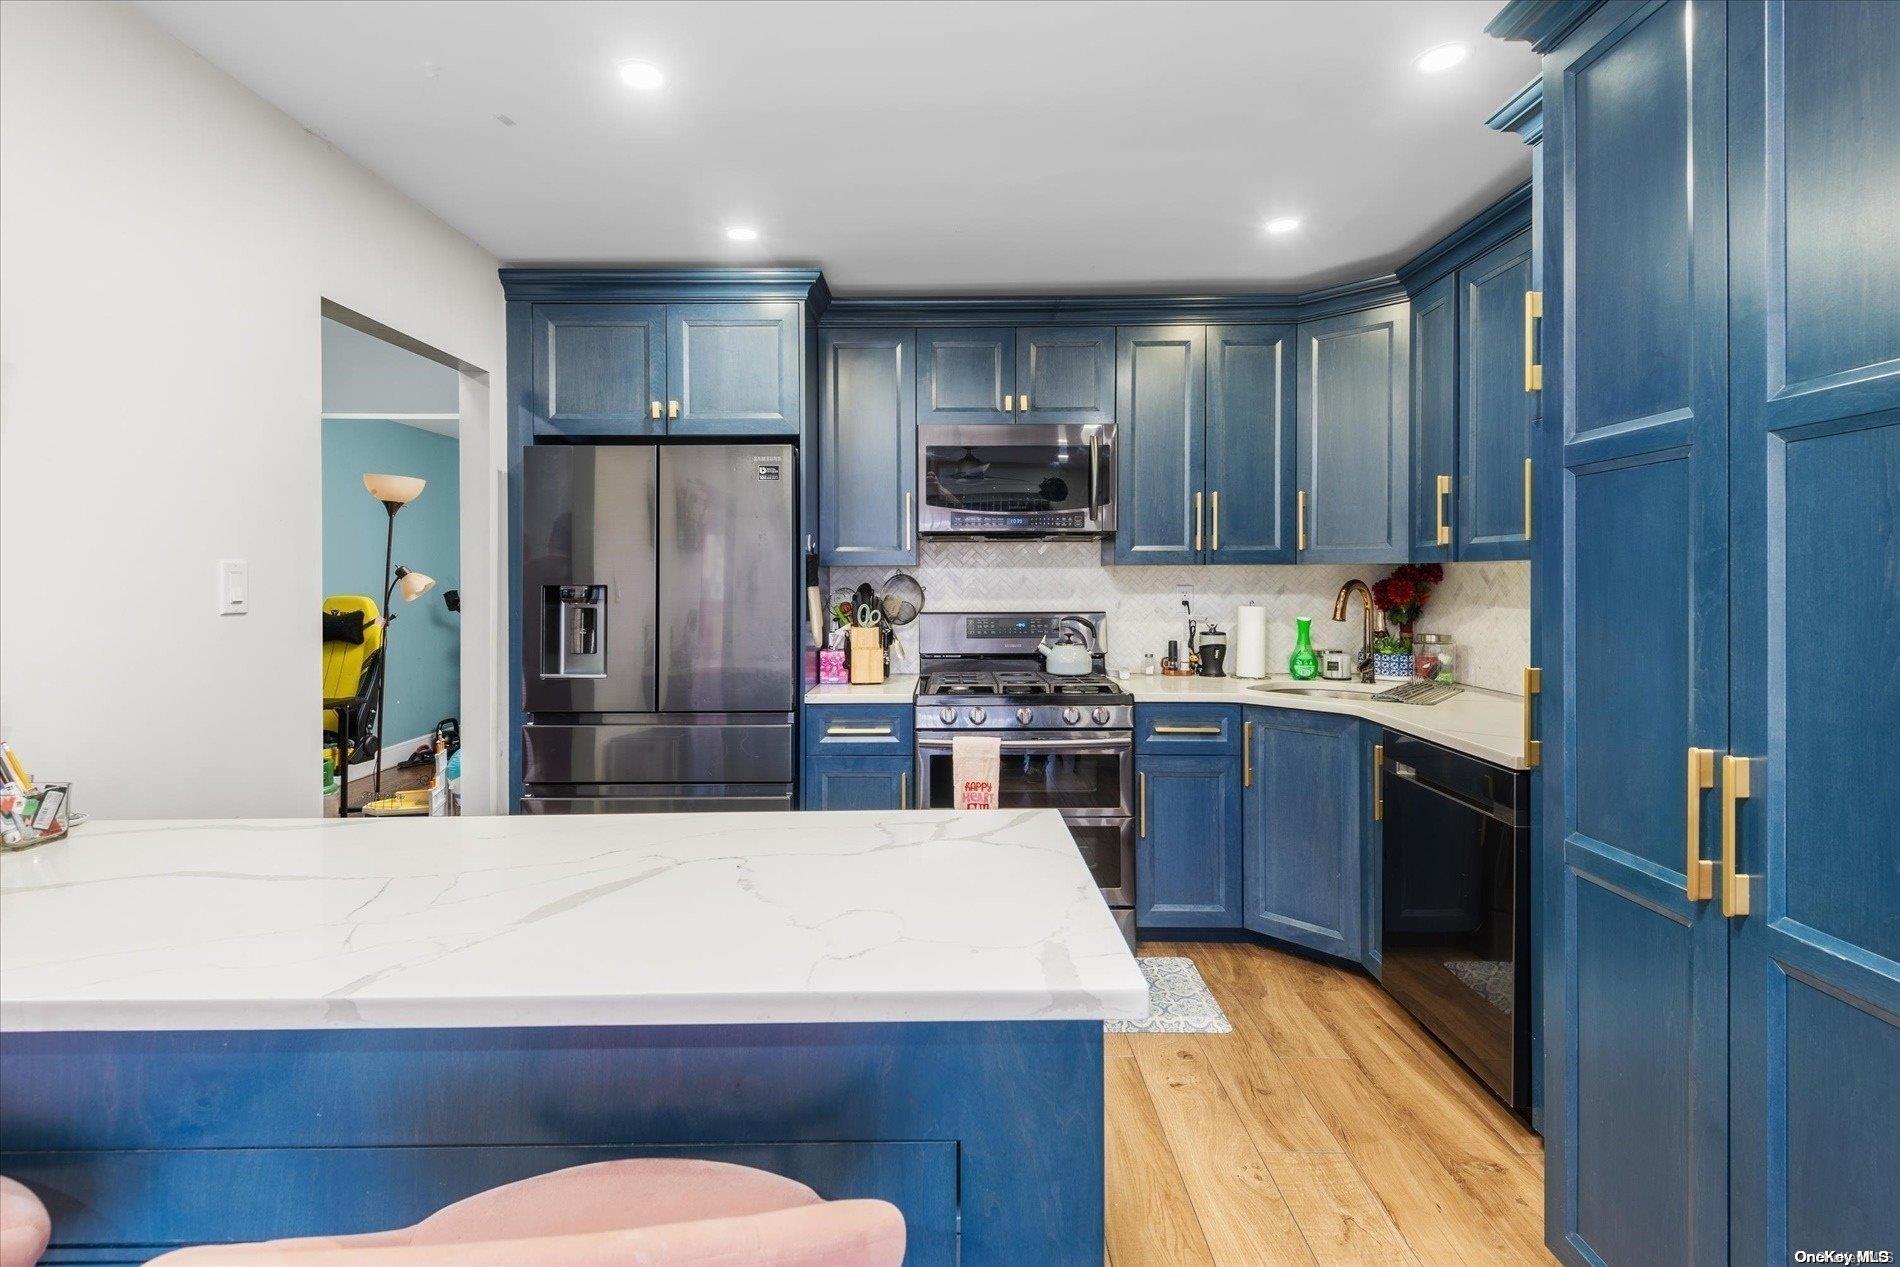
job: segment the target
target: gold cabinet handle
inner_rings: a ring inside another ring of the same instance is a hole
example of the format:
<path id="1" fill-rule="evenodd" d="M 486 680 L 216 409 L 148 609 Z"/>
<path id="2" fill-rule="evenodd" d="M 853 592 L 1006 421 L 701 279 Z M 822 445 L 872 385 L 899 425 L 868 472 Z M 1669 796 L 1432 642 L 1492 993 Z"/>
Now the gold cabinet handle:
<path id="1" fill-rule="evenodd" d="M 1022 413 L 1028 412 L 1030 407 L 1028 394 L 1018 394 L 1017 401 L 1017 412 Z"/>
<path id="2" fill-rule="evenodd" d="M 1540 291 L 1525 291 L 1524 318 L 1524 343 L 1525 389 L 1528 393 L 1542 390 L 1542 367 L 1537 360 L 1536 335 L 1536 324 L 1543 316 L 1543 297 Z"/>
<path id="3" fill-rule="evenodd" d="M 1523 535 L 1526 541 L 1532 539 L 1533 516 L 1533 458 L 1525 457 L 1523 468 Z"/>
<path id="4" fill-rule="evenodd" d="M 1524 668 L 1523 681 L 1523 716 L 1524 744 L 1523 760 L 1527 768 L 1535 768 L 1541 764 L 1541 741 L 1535 738 L 1534 698 L 1541 693 L 1541 668 L 1532 666 Z"/>
<path id="5" fill-rule="evenodd" d="M 1217 490 L 1209 494 L 1211 510 L 1211 530 L 1210 547 L 1212 551 L 1218 551 L 1220 547 L 1220 494 Z"/>
<path id="6" fill-rule="evenodd" d="M 1141 839 L 1146 839 L 1148 834 L 1147 798 L 1148 777 L 1145 772 L 1138 775 L 1138 834 Z"/>
<path id="7" fill-rule="evenodd" d="M 663 415 L 663 408 L 660 401 L 655 400 L 650 402 L 650 417 L 655 420 L 661 419 Z"/>
<path id="8" fill-rule="evenodd" d="M 681 409 L 680 401 L 675 400 L 668 400 L 667 416 L 670 418 L 676 418 L 680 415 Z"/>
<path id="9" fill-rule="evenodd" d="M 893 735 L 893 728 L 888 725 L 882 727 L 841 725 L 827 727 L 824 737 L 889 737 Z"/>
<path id="10" fill-rule="evenodd" d="M 1002 399 L 1002 412 L 1014 412 L 1014 394 L 1006 394 Z"/>
<path id="11" fill-rule="evenodd" d="M 1297 550 L 1302 551 L 1306 549 L 1306 506 L 1307 495 L 1305 490 L 1299 490 L 1296 499 L 1296 526 Z"/>
<path id="12" fill-rule="evenodd" d="M 1709 748 L 1689 747 L 1687 751 L 1685 890 L 1687 899 L 1692 902 L 1706 901 L 1713 897 L 1715 864 L 1702 858 L 1702 821 L 1701 808 L 1703 791 L 1714 787 L 1715 772 L 1714 751 Z"/>
<path id="13" fill-rule="evenodd" d="M 1187 735 L 1218 735 L 1222 733 L 1222 726 L 1157 724 L 1152 729 L 1153 734 Z"/>
<path id="14" fill-rule="evenodd" d="M 1203 533 L 1203 493 L 1197 490 L 1193 496 L 1193 516 L 1194 520 L 1193 549 L 1198 552 L 1202 549 Z"/>
<path id="15" fill-rule="evenodd" d="M 900 775 L 900 809 L 906 810 L 911 809 L 909 783 L 909 771 L 902 771 Z"/>
<path id="16" fill-rule="evenodd" d="M 1721 886 L 1722 914 L 1727 917 L 1745 917 L 1751 913 L 1752 877 L 1738 871 L 1738 804 L 1751 796 L 1751 763 L 1749 758 L 1724 755 L 1722 762 L 1722 825 Z"/>
<path id="17" fill-rule="evenodd" d="M 1382 769 L 1384 749 L 1382 743 L 1375 743 L 1372 750 L 1373 760 L 1372 785 L 1373 805 L 1372 816 L 1375 821 L 1383 821 L 1383 786 Z"/>
<path id="18" fill-rule="evenodd" d="M 1251 745 L 1253 729 L 1253 721 L 1245 721 L 1243 725 L 1243 788 L 1251 788 L 1253 781 L 1253 774 L 1251 758 Z"/>
<path id="19" fill-rule="evenodd" d="M 914 544 L 914 491 L 906 491 L 904 495 L 903 524 L 903 550 L 908 551 L 912 549 Z"/>
<path id="20" fill-rule="evenodd" d="M 1436 480 L 1436 544 L 1440 546 L 1450 545 L 1451 541 L 1451 531 L 1447 518 L 1447 506 L 1452 487 L 1452 477 L 1447 474 L 1439 474 Z"/>

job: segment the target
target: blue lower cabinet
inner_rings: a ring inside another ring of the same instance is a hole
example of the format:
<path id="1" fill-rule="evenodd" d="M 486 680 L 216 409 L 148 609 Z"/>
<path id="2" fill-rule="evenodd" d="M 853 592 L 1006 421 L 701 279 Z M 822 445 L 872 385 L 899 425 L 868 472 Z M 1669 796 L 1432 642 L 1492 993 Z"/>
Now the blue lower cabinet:
<path id="1" fill-rule="evenodd" d="M 803 773 L 803 808 L 810 810 L 891 810 L 912 808 L 912 718 L 907 705 L 846 705 L 815 707 L 806 709 Z"/>
<path id="2" fill-rule="evenodd" d="M 1245 719 L 1246 768 L 1251 777 L 1243 796 L 1245 888 L 1243 926 L 1256 933 L 1344 959 L 1359 960 L 1363 952 L 1365 825 L 1366 754 L 1361 723 L 1351 718 L 1301 711 L 1248 707 Z"/>
<path id="3" fill-rule="evenodd" d="M 1143 756 L 1137 757 L 1138 813 L 1136 916 L 1139 928 L 1238 928 L 1241 924 L 1241 778 L 1235 754 Z"/>

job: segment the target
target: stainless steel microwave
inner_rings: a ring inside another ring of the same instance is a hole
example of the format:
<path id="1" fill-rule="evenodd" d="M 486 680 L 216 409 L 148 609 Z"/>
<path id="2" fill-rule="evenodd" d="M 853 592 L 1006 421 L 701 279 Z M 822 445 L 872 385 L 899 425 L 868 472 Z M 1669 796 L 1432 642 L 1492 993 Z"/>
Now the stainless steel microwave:
<path id="1" fill-rule="evenodd" d="M 919 532 L 935 536 L 1013 537 L 1098 537 L 1115 531 L 1116 431 L 1114 424 L 1009 424 L 925 426 L 919 428 Z"/>

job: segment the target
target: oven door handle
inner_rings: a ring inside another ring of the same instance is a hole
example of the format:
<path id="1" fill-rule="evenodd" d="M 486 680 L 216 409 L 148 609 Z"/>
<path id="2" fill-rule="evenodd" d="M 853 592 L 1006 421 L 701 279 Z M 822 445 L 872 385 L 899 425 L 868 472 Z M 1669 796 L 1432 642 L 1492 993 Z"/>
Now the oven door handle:
<path id="1" fill-rule="evenodd" d="M 1069 739 L 1001 740 L 1001 746 L 1006 750 L 1052 751 L 1057 750 L 1071 751 L 1089 749 L 1110 753 L 1118 753 L 1132 748 L 1132 740 L 1098 739 Z M 918 748 L 947 749 L 953 746 L 954 738 L 936 739 L 918 738 L 916 742 Z"/>

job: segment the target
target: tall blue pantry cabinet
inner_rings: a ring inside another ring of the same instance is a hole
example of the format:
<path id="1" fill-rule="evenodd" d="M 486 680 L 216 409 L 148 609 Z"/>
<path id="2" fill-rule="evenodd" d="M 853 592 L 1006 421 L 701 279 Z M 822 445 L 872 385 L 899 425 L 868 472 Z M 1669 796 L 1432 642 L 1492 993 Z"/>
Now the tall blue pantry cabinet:
<path id="1" fill-rule="evenodd" d="M 1543 662 L 1547 1242 L 1565 1263 L 1786 1263 L 1803 1251 L 1900 1250 L 1900 791 L 1882 741 L 1900 715 L 1900 531 L 1900 128 L 1900 6 L 1880 0 L 1634 0 L 1573 4 L 1518 0 L 1491 27 L 1543 52 L 1544 420 L 1534 441 L 1555 485 L 1535 538 Z"/>

